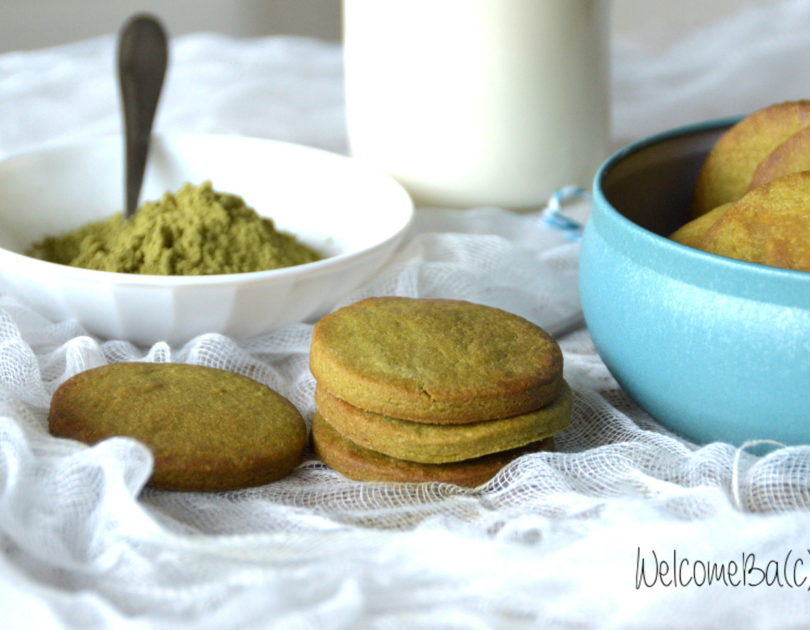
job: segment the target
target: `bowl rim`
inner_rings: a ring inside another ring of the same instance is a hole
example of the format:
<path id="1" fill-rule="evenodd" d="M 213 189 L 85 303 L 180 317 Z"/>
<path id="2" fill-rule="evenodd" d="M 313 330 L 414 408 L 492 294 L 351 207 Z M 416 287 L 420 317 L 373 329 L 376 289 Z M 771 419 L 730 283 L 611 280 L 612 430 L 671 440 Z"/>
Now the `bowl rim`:
<path id="1" fill-rule="evenodd" d="M 798 282 L 805 283 L 810 282 L 810 272 L 771 266 L 736 259 L 700 250 L 677 242 L 653 232 L 627 218 L 613 206 L 604 193 L 603 186 L 612 169 L 625 159 L 653 145 L 690 135 L 695 135 L 730 127 L 744 117 L 740 115 L 713 119 L 680 126 L 659 132 L 633 142 L 617 150 L 601 164 L 594 177 L 592 190 L 593 198 L 593 209 L 597 214 L 601 212 L 616 226 L 649 246 L 665 250 L 691 264 L 703 266 L 700 273 L 706 273 L 706 265 L 713 269 L 727 273 L 742 273 L 751 274 L 751 279 L 772 281 L 776 278 L 791 284 Z"/>
<path id="2" fill-rule="evenodd" d="M 269 144 L 296 151 L 339 160 L 351 167 L 385 180 L 401 199 L 406 210 L 403 222 L 386 238 L 363 249 L 328 256 L 319 260 L 288 267 L 250 272 L 195 275 L 168 275 L 115 272 L 89 269 L 56 263 L 32 257 L 0 246 L 0 261 L 7 260 L 9 264 L 32 265 L 34 269 L 41 267 L 40 273 L 68 278 L 78 282 L 111 285 L 170 287 L 187 287 L 228 284 L 235 282 L 252 283 L 293 278 L 297 280 L 318 274 L 323 271 L 337 271 L 350 266 L 358 260 L 374 254 L 404 236 L 412 227 L 415 216 L 415 204 L 405 188 L 391 176 L 382 171 L 346 155 L 316 147 L 277 139 L 228 133 L 196 132 L 155 132 L 151 138 L 160 142 L 166 141 L 199 140 L 232 141 Z M 101 142 L 113 142 L 122 138 L 115 134 L 102 134 L 88 139 L 75 139 L 45 144 L 28 151 L 14 153 L 0 158 L 0 168 L 14 161 L 79 149 Z"/>

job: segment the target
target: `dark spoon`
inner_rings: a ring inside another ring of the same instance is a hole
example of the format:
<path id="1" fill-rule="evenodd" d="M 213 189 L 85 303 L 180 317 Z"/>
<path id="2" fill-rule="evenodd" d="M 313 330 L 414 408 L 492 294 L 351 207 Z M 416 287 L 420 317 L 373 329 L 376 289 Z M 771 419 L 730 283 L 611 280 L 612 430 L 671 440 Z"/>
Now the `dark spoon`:
<path id="1" fill-rule="evenodd" d="M 118 75 L 122 100 L 126 150 L 125 154 L 126 172 L 125 217 L 130 218 L 137 208 L 149 149 L 151 130 L 165 74 L 168 59 L 167 38 L 164 29 L 155 18 L 145 14 L 138 14 L 129 19 L 121 29 L 118 41 Z"/>

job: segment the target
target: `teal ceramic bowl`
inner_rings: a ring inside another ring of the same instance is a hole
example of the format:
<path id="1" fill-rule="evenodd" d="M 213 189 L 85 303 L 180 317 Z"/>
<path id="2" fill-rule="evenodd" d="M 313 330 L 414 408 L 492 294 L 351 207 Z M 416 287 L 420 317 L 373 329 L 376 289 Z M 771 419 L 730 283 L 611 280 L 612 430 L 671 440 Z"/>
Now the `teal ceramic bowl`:
<path id="1" fill-rule="evenodd" d="M 789 444 L 810 444 L 810 273 L 773 268 L 709 254 L 671 241 L 665 237 L 686 221 L 693 184 L 706 154 L 718 137 L 734 120 L 727 119 L 676 129 L 623 148 L 604 163 L 595 177 L 593 210 L 583 237 L 580 274 L 580 292 L 584 316 L 598 352 L 617 381 L 642 408 L 671 430 L 697 442 L 726 441 L 737 445 L 750 440 L 767 439 Z"/>

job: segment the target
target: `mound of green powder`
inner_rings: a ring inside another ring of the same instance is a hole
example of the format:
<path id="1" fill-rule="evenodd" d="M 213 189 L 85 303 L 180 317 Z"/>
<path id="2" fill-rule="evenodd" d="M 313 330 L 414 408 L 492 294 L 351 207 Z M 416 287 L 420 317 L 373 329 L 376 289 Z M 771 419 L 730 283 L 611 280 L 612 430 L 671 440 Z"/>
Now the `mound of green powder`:
<path id="1" fill-rule="evenodd" d="M 196 275 L 250 272 L 293 266 L 321 259 L 315 251 L 296 240 L 294 236 L 276 230 L 272 220 L 261 217 L 238 196 L 215 191 L 210 181 L 198 186 L 186 184 L 175 193 L 167 193 L 158 201 L 144 203 L 128 221 L 118 214 L 56 237 L 48 237 L 32 246 L 27 255 L 52 262 L 91 269 L 115 272 L 166 275 Z"/>

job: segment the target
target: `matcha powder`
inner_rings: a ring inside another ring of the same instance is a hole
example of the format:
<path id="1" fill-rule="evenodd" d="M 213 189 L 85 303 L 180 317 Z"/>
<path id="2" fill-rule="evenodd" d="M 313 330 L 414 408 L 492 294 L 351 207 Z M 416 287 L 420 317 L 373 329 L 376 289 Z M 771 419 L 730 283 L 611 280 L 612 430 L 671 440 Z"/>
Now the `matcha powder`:
<path id="1" fill-rule="evenodd" d="M 144 203 L 128 222 L 120 213 L 57 237 L 49 237 L 34 245 L 28 255 L 52 262 L 91 269 L 115 272 L 166 275 L 196 275 L 250 272 L 297 265 L 321 259 L 317 253 L 288 234 L 276 230 L 272 220 L 261 217 L 238 196 L 214 191 L 210 181 L 198 186 L 186 183 L 176 194 L 166 193 L 160 201 Z"/>

